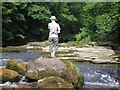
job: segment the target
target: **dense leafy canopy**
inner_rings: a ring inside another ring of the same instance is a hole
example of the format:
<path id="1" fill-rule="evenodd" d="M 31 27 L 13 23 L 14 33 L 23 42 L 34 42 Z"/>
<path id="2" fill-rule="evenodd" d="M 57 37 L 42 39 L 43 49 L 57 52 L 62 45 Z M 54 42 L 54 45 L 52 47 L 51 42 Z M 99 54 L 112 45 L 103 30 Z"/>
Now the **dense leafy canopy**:
<path id="1" fill-rule="evenodd" d="M 18 44 L 18 45 L 23 43 L 24 44 L 30 41 L 43 41 L 48 39 L 48 31 L 49 33 L 47 26 L 50 21 L 49 19 L 51 15 L 55 15 L 57 17 L 57 21 L 60 25 L 62 30 L 60 36 L 60 42 L 75 41 L 75 40 L 79 41 L 83 40 L 94 41 L 112 41 L 119 43 L 120 33 L 120 2 L 73 2 L 45 2 L 31 2 L 33 3 L 25 2 L 20 2 L 22 3 L 16 2 L 3 2 L 2 5 L 2 33 L 3 45 Z"/>
<path id="2" fill-rule="evenodd" d="M 119 21 L 120 23 L 120 5 L 118 4 L 120 4 L 118 1 L 117 3 L 113 2 L 105 3 L 106 2 L 99 3 L 93 2 L 95 3 L 86 3 L 84 7 L 83 6 L 83 10 L 85 13 L 83 17 L 84 17 L 84 25 L 86 25 L 82 28 L 80 28 L 81 33 L 78 34 L 77 39 L 77 40 L 81 40 L 81 39 L 86 37 L 86 34 L 93 42 L 93 40 L 96 41 L 114 41 L 114 39 L 117 43 L 120 35 L 119 27 L 120 27 Z M 82 36 L 84 37 L 79 37 Z"/>

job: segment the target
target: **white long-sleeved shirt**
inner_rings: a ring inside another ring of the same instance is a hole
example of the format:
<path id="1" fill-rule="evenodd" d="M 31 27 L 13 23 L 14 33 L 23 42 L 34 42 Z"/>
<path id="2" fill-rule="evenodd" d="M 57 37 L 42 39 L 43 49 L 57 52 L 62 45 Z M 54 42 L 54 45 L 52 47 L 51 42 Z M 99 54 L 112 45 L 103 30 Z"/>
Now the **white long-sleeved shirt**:
<path id="1" fill-rule="evenodd" d="M 58 31 L 62 30 L 61 29 L 59 25 L 59 24 L 54 21 L 50 22 L 48 25 L 49 33 L 49 37 L 58 37 Z"/>

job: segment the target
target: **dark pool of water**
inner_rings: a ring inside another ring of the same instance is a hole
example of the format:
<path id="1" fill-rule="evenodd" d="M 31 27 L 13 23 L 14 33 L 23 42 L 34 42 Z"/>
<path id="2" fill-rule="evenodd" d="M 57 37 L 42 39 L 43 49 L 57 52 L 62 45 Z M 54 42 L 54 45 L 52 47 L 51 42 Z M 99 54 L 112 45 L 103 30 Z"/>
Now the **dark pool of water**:
<path id="1" fill-rule="evenodd" d="M 115 88 L 115 90 L 116 90 L 120 88 L 120 68 L 117 64 L 115 65 L 102 65 L 98 64 L 82 63 L 76 63 L 76 65 L 80 70 L 84 76 L 85 83 L 85 87 L 84 85 L 83 89 L 92 88 L 92 90 L 96 90 L 96 88 L 102 88 L 106 90 L 107 90 L 106 88 Z M 41 56 L 41 51 L 28 51 L 26 52 L 4 52 L 0 53 L 1 55 L 2 53 L 2 58 L 0 60 L 0 65 L 2 66 L 6 65 L 6 63 L 9 59 L 13 59 L 20 62 L 26 63 L 31 60 L 33 60 Z M 23 83 L 21 84 L 28 83 L 23 80 L 25 80 L 24 78 L 26 77 L 22 76 L 21 77 L 21 81 L 18 83 Z M 9 85 L 13 85 L 16 83 L 5 82 L 7 83 L 1 84 L 0 85 L 0 86 L 4 85 L 3 86 L 8 84 Z M 108 89 L 110 90 L 112 89 Z"/>

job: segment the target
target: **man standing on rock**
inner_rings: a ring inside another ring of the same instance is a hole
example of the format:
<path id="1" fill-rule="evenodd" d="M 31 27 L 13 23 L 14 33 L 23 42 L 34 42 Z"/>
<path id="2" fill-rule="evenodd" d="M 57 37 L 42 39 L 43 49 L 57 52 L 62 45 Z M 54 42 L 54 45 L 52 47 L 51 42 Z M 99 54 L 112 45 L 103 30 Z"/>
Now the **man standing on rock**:
<path id="1" fill-rule="evenodd" d="M 50 17 L 51 21 L 48 25 L 49 33 L 49 50 L 51 54 L 51 57 L 55 57 L 55 54 L 58 49 L 58 32 L 59 34 L 61 29 L 59 25 L 59 24 L 54 21 L 56 21 L 56 17 L 54 16 L 52 16 Z"/>

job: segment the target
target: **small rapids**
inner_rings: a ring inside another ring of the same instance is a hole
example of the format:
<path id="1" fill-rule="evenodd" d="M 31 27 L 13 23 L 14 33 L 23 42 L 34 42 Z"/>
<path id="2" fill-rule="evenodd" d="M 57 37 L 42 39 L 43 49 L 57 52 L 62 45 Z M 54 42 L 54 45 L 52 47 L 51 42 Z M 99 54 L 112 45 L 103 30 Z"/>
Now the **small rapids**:
<path id="1" fill-rule="evenodd" d="M 120 69 L 120 67 L 116 65 L 108 65 L 92 64 L 88 64 L 76 63 L 77 66 L 83 74 L 84 76 L 85 83 L 85 87 L 86 87 L 90 86 L 88 87 L 104 88 L 119 88 L 120 86 L 120 78 L 118 73 Z"/>
<path id="2" fill-rule="evenodd" d="M 115 65 L 106 65 L 98 64 L 82 63 L 78 63 L 77 61 L 76 65 L 80 70 L 83 73 L 84 77 L 85 84 L 83 88 L 83 89 L 88 88 L 118 88 L 114 90 L 117 90 L 119 87 L 120 89 L 120 76 L 119 78 L 120 72 L 120 68 L 117 64 Z M 3 67 L 5 67 L 6 63 L 9 59 L 13 59 L 20 62 L 26 63 L 31 60 L 35 60 L 34 59 L 41 56 L 41 52 L 35 51 L 32 51 L 28 52 L 2 52 L 2 58 L 0 60 L 0 68 Z M 17 87 L 17 86 L 22 84 L 26 84 L 28 83 L 26 77 L 24 76 L 19 76 L 20 80 L 19 82 L 14 82 L 12 83 L 8 81 L 4 83 L 0 83 L 0 86 L 10 86 Z"/>
<path id="3" fill-rule="evenodd" d="M 13 82 L 13 83 L 9 81 L 8 81 L 4 83 L 0 83 L 0 86 L 6 86 L 17 87 L 19 85 L 27 84 L 28 83 L 26 77 L 21 75 L 18 77 L 20 78 L 19 82 Z"/>

